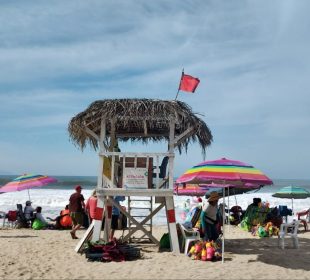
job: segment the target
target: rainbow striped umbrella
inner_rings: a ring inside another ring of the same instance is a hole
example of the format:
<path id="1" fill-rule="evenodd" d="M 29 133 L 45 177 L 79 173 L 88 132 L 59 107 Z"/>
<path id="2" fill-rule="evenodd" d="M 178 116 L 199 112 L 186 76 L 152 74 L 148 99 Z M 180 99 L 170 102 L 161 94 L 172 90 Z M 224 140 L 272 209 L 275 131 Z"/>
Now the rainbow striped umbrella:
<path id="1" fill-rule="evenodd" d="M 210 183 L 225 184 L 234 186 L 243 185 L 249 183 L 256 185 L 269 185 L 273 184 L 272 180 L 271 180 L 259 170 L 248 164 L 238 161 L 222 158 L 222 159 L 211 161 L 206 161 L 199 164 L 193 167 L 188 170 L 181 176 L 176 180 L 176 183 L 182 183 L 203 184 Z"/>
<path id="2" fill-rule="evenodd" d="M 58 182 L 55 178 L 43 175 L 24 174 L 24 175 L 18 177 L 13 180 L 2 187 L 0 189 L 0 193 L 14 192 L 17 191 L 28 190 L 29 199 L 30 201 L 29 189 L 30 189 L 34 187 L 40 187 L 51 183 Z"/>
<path id="3" fill-rule="evenodd" d="M 219 184 L 223 189 L 223 203 L 225 203 L 225 189 L 231 187 L 235 188 L 242 186 L 245 188 L 257 187 L 257 185 L 269 185 L 273 183 L 269 178 L 260 171 L 252 166 L 242 162 L 223 158 L 222 159 L 211 161 L 206 161 L 199 164 L 186 171 L 183 175 L 179 177 L 176 181 L 177 184 L 181 183 L 204 184 L 216 185 Z M 225 238 L 224 229 L 224 224 L 223 226 L 222 251 L 222 262 L 224 262 L 224 242 Z M 225 217 L 225 208 L 224 206 L 222 212 L 223 217 Z"/>

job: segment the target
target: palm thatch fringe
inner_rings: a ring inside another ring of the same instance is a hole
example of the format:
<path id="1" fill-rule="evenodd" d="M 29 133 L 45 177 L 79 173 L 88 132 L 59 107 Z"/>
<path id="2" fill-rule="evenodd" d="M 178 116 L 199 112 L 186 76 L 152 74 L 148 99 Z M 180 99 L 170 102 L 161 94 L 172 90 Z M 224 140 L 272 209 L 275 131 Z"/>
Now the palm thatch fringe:
<path id="1" fill-rule="evenodd" d="M 106 119 L 106 143 L 109 143 L 113 124 L 114 122 L 115 130 L 115 134 L 119 141 L 139 141 L 143 143 L 147 143 L 151 141 L 156 142 L 165 140 L 169 141 L 169 129 L 171 121 L 175 122 L 175 137 L 192 128 L 191 132 L 178 140 L 177 146 L 180 153 L 183 149 L 187 150 L 189 143 L 198 141 L 205 156 L 206 146 L 210 145 L 213 139 L 211 132 L 205 122 L 194 114 L 189 106 L 185 102 L 151 99 L 107 99 L 93 102 L 86 110 L 73 117 L 68 125 L 68 129 L 71 141 L 83 150 L 88 143 L 95 151 L 98 147 L 98 141 L 86 131 L 86 127 L 93 131 L 98 135 L 100 134 L 101 120 L 102 118 Z"/>

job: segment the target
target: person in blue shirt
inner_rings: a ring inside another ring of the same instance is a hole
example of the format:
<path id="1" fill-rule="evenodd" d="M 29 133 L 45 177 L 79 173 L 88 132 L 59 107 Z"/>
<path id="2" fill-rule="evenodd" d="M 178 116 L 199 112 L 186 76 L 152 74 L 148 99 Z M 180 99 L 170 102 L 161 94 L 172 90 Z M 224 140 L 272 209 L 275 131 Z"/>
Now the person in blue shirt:
<path id="1" fill-rule="evenodd" d="M 108 239 L 113 240 L 114 238 L 114 234 L 116 229 L 118 229 L 118 222 L 120 214 L 120 210 L 117 207 L 113 206 L 112 210 L 112 214 L 111 227 L 110 238 Z M 123 196 L 115 196 L 114 198 L 115 202 L 119 204 L 120 202 L 125 200 L 125 197 Z"/>

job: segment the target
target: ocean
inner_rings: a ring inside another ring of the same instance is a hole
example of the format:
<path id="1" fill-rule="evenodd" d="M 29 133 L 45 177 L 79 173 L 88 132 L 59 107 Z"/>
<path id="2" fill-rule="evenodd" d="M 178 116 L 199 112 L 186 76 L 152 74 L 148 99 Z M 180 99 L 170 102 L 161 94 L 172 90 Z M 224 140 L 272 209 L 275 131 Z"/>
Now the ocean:
<path id="1" fill-rule="evenodd" d="M 52 218 L 56 217 L 59 213 L 68 203 L 69 197 L 74 191 L 75 185 L 81 185 L 83 188 L 82 193 L 86 199 L 90 196 L 97 183 L 97 176 L 54 176 L 58 181 L 57 183 L 48 185 L 43 187 L 37 187 L 29 190 L 29 195 L 34 207 L 41 206 L 42 210 L 43 216 Z M 240 205 L 244 210 L 252 202 L 254 197 L 260 197 L 262 201 L 267 202 L 273 207 L 280 205 L 287 205 L 290 209 L 292 205 L 291 199 L 272 198 L 272 194 L 282 187 L 292 185 L 302 187 L 310 191 L 310 180 L 286 179 L 273 179 L 274 185 L 264 187 L 258 191 L 229 197 L 229 201 L 225 198 L 225 203 L 231 207 L 235 205 Z M 16 210 L 16 204 L 20 203 L 24 205 L 28 197 L 28 190 L 24 191 L 0 194 L 0 211 L 6 212 L 10 210 Z M 177 222 L 182 222 L 184 218 L 185 203 L 189 198 L 191 202 L 196 199 L 186 196 L 174 196 L 176 215 Z M 294 213 L 310 207 L 310 198 L 305 199 L 294 199 Z M 153 224 L 160 225 L 166 224 L 165 211 L 162 209 L 153 219 Z M 18 176 L 19 175 L 0 175 L 0 187 Z M 122 204 L 127 207 L 127 199 Z M 146 202 L 140 202 L 142 206 Z"/>

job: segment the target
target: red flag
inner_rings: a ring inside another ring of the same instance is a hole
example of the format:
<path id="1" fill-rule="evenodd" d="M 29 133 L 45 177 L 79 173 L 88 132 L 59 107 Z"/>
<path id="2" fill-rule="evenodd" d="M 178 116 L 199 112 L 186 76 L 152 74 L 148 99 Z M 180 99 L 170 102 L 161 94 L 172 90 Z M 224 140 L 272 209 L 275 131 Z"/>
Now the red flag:
<path id="1" fill-rule="evenodd" d="M 179 90 L 186 91 L 186 92 L 190 92 L 194 93 L 197 87 L 200 82 L 200 80 L 199 79 L 186 74 L 185 75 L 183 71 L 180 83 Z"/>

